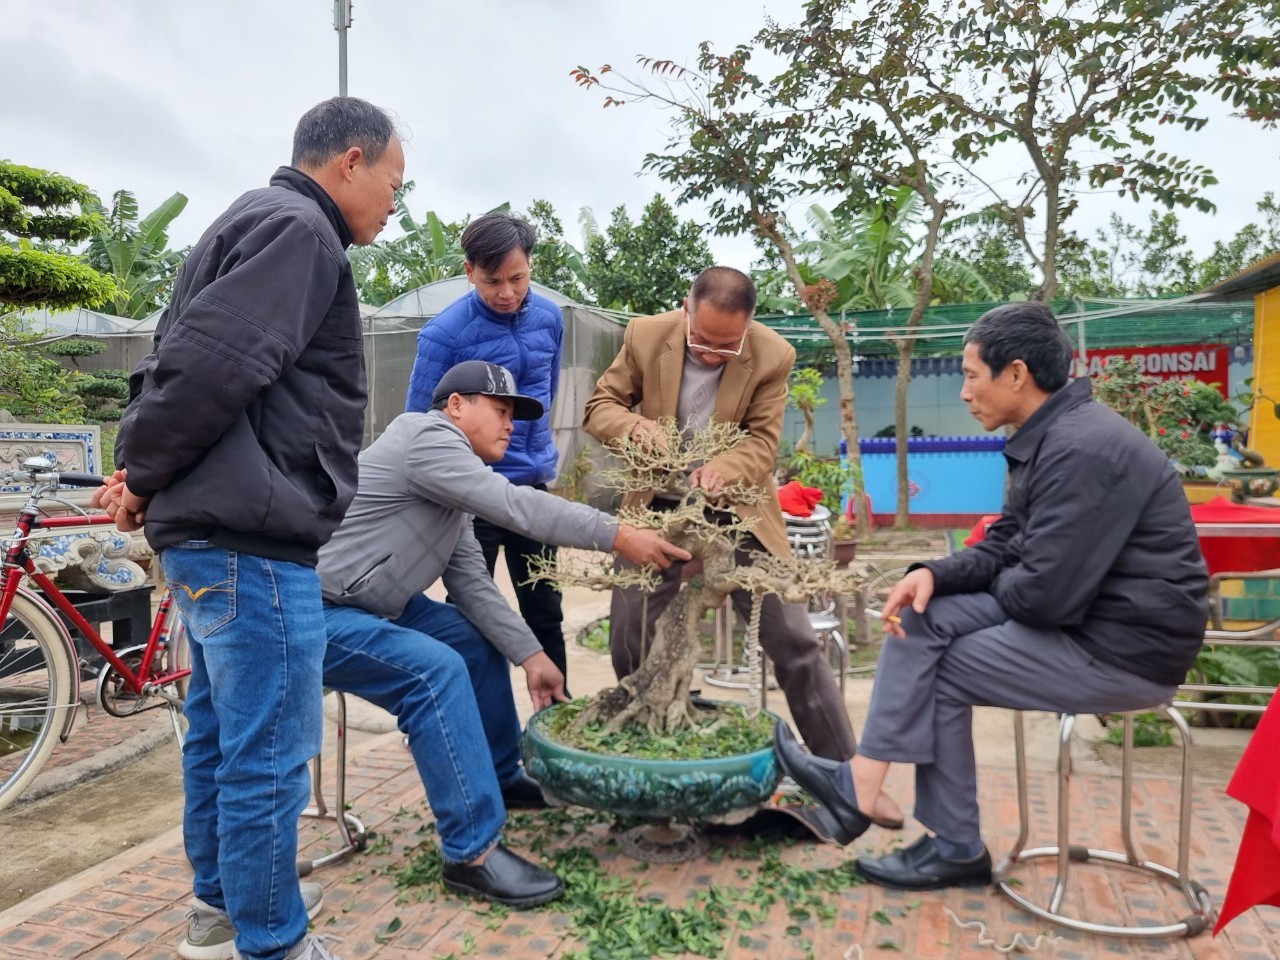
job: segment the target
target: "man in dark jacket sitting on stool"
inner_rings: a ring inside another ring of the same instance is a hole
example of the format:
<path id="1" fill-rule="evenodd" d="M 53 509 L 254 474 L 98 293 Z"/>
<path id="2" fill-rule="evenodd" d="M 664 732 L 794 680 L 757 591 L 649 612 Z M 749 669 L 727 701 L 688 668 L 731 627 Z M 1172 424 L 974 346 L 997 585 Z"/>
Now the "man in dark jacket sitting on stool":
<path id="1" fill-rule="evenodd" d="M 1010 480 L 1002 515 L 979 544 L 951 557 L 915 565 L 891 592 L 883 609 L 886 636 L 861 746 L 849 763 L 835 763 L 803 753 L 785 725 L 779 723 L 777 748 L 782 767 L 818 799 L 837 823 L 837 837 L 846 844 L 866 830 L 891 761 L 916 764 L 916 817 L 931 833 L 886 857 L 857 859 L 858 872 L 873 882 L 907 890 L 991 882 L 991 858 L 980 837 L 971 707 L 977 705 L 1071 713 L 1122 712 L 1154 705 L 1171 698 L 1203 643 L 1207 578 L 1187 502 L 1168 459 L 1151 441 L 1110 409 L 1093 401 L 1087 377 L 1067 383 L 1073 347 L 1049 310 L 1039 303 L 1019 303 L 996 308 L 980 318 L 965 336 L 961 398 L 985 430 L 1016 426 L 1005 450 Z"/>

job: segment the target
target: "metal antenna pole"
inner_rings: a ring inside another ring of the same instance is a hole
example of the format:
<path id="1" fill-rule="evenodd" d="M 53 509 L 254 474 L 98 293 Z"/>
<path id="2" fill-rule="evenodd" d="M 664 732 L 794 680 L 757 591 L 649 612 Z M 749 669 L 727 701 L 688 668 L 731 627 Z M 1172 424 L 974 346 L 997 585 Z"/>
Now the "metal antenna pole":
<path id="1" fill-rule="evenodd" d="M 352 0 L 334 0 L 334 27 L 338 34 L 339 68 L 339 96 L 347 97 L 347 31 L 350 27 L 352 22 Z"/>

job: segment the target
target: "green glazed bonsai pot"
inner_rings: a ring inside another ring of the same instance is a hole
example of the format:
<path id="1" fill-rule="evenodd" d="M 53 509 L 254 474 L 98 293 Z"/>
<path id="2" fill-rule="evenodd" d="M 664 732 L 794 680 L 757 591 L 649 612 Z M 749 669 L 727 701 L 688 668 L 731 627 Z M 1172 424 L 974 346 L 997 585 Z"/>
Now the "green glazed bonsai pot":
<path id="1" fill-rule="evenodd" d="M 771 798 L 781 775 L 772 745 L 743 755 L 693 760 L 655 760 L 588 752 L 550 740 L 542 728 L 548 715 L 558 707 L 553 704 L 530 719 L 520 743 L 525 770 L 548 792 L 561 800 L 622 815 L 656 819 L 677 818 L 701 819 L 759 805 Z"/>

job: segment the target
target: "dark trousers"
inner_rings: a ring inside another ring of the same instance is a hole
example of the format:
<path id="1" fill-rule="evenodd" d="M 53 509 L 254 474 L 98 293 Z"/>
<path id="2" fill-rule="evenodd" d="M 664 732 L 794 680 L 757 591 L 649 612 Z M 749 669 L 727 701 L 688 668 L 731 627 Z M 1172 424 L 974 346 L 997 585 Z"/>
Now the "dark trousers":
<path id="1" fill-rule="evenodd" d="M 843 700 L 821 644 L 811 626 L 806 608 L 802 604 L 784 603 L 775 595 L 768 595 L 761 604 L 759 637 L 763 650 L 773 662 L 775 675 L 784 693 L 796 725 L 812 753 L 829 759 L 846 760 L 855 754 L 858 744 Z M 661 573 L 661 584 L 649 595 L 636 588 L 615 588 L 611 601 L 610 644 L 615 673 L 620 679 L 638 669 L 657 620 L 678 591 L 684 564 L 677 562 Z M 736 591 L 730 595 L 735 608 L 745 621 L 749 620 L 752 597 L 745 591 Z M 739 551 L 739 563 L 749 562 L 749 553 Z M 619 567 L 630 565 L 619 557 Z M 760 545 L 748 540 L 757 550 Z"/>
<path id="2" fill-rule="evenodd" d="M 473 522 L 474 533 L 482 549 L 489 572 L 493 574 L 500 548 L 505 551 L 506 565 L 515 590 L 520 613 L 547 655 L 566 677 L 567 688 L 567 664 L 563 630 L 563 615 L 560 591 L 545 582 L 527 584 L 530 558 L 541 554 L 554 555 L 556 548 L 501 527 L 477 517 Z M 537 485 L 538 489 L 546 490 L 544 485 Z"/>
<path id="3" fill-rule="evenodd" d="M 915 818 L 928 828 L 956 843 L 980 840 L 976 771 L 972 734 L 972 707 L 985 706 L 1067 713 L 1112 713 L 1152 707 L 1170 698 L 1177 687 L 1158 684 L 1096 659 L 1059 629 L 1029 627 L 1009 619 L 995 597 L 987 593 L 934 596 L 922 615 L 907 607 L 901 613 L 906 639 L 886 637 L 880 656 L 861 751 L 873 759 L 916 764 Z"/>

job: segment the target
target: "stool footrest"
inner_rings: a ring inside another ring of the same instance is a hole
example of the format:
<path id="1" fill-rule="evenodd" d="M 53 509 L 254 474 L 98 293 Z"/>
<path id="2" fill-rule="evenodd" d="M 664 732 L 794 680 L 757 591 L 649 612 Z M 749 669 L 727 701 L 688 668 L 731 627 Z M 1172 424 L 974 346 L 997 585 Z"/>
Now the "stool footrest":
<path id="1" fill-rule="evenodd" d="M 335 850 L 310 860 L 299 859 L 297 865 L 300 876 L 305 876 L 315 869 L 340 860 L 365 849 L 371 833 L 360 819 L 346 810 L 346 703 L 344 694 L 337 690 L 328 690 L 336 699 L 335 796 L 332 810 L 326 803 L 322 787 L 322 757 L 318 754 L 312 761 L 312 784 L 313 804 L 302 812 L 301 817 L 333 822 L 336 826 L 339 844 Z"/>
<path id="2" fill-rule="evenodd" d="M 1117 864 L 1148 873 L 1176 886 L 1186 898 L 1193 914 L 1174 923 L 1156 926 L 1112 925 L 1083 920 L 1046 907 L 1035 902 L 1014 888 L 1007 871 L 1014 863 L 1006 859 L 995 872 L 995 885 L 1007 897 L 1034 915 L 1062 926 L 1088 933 L 1131 938 L 1193 937 L 1208 928 L 1208 917 L 1212 917 L 1212 905 L 1207 893 L 1200 884 L 1186 881 L 1176 870 L 1159 863 L 1143 860 L 1134 861 L 1126 854 L 1072 845 L 1068 850 L 1071 860 L 1078 862 L 1093 860 Z M 1058 858 L 1059 849 L 1056 845 L 1022 850 L 1017 857 L 1018 862 L 1039 858 Z"/>

